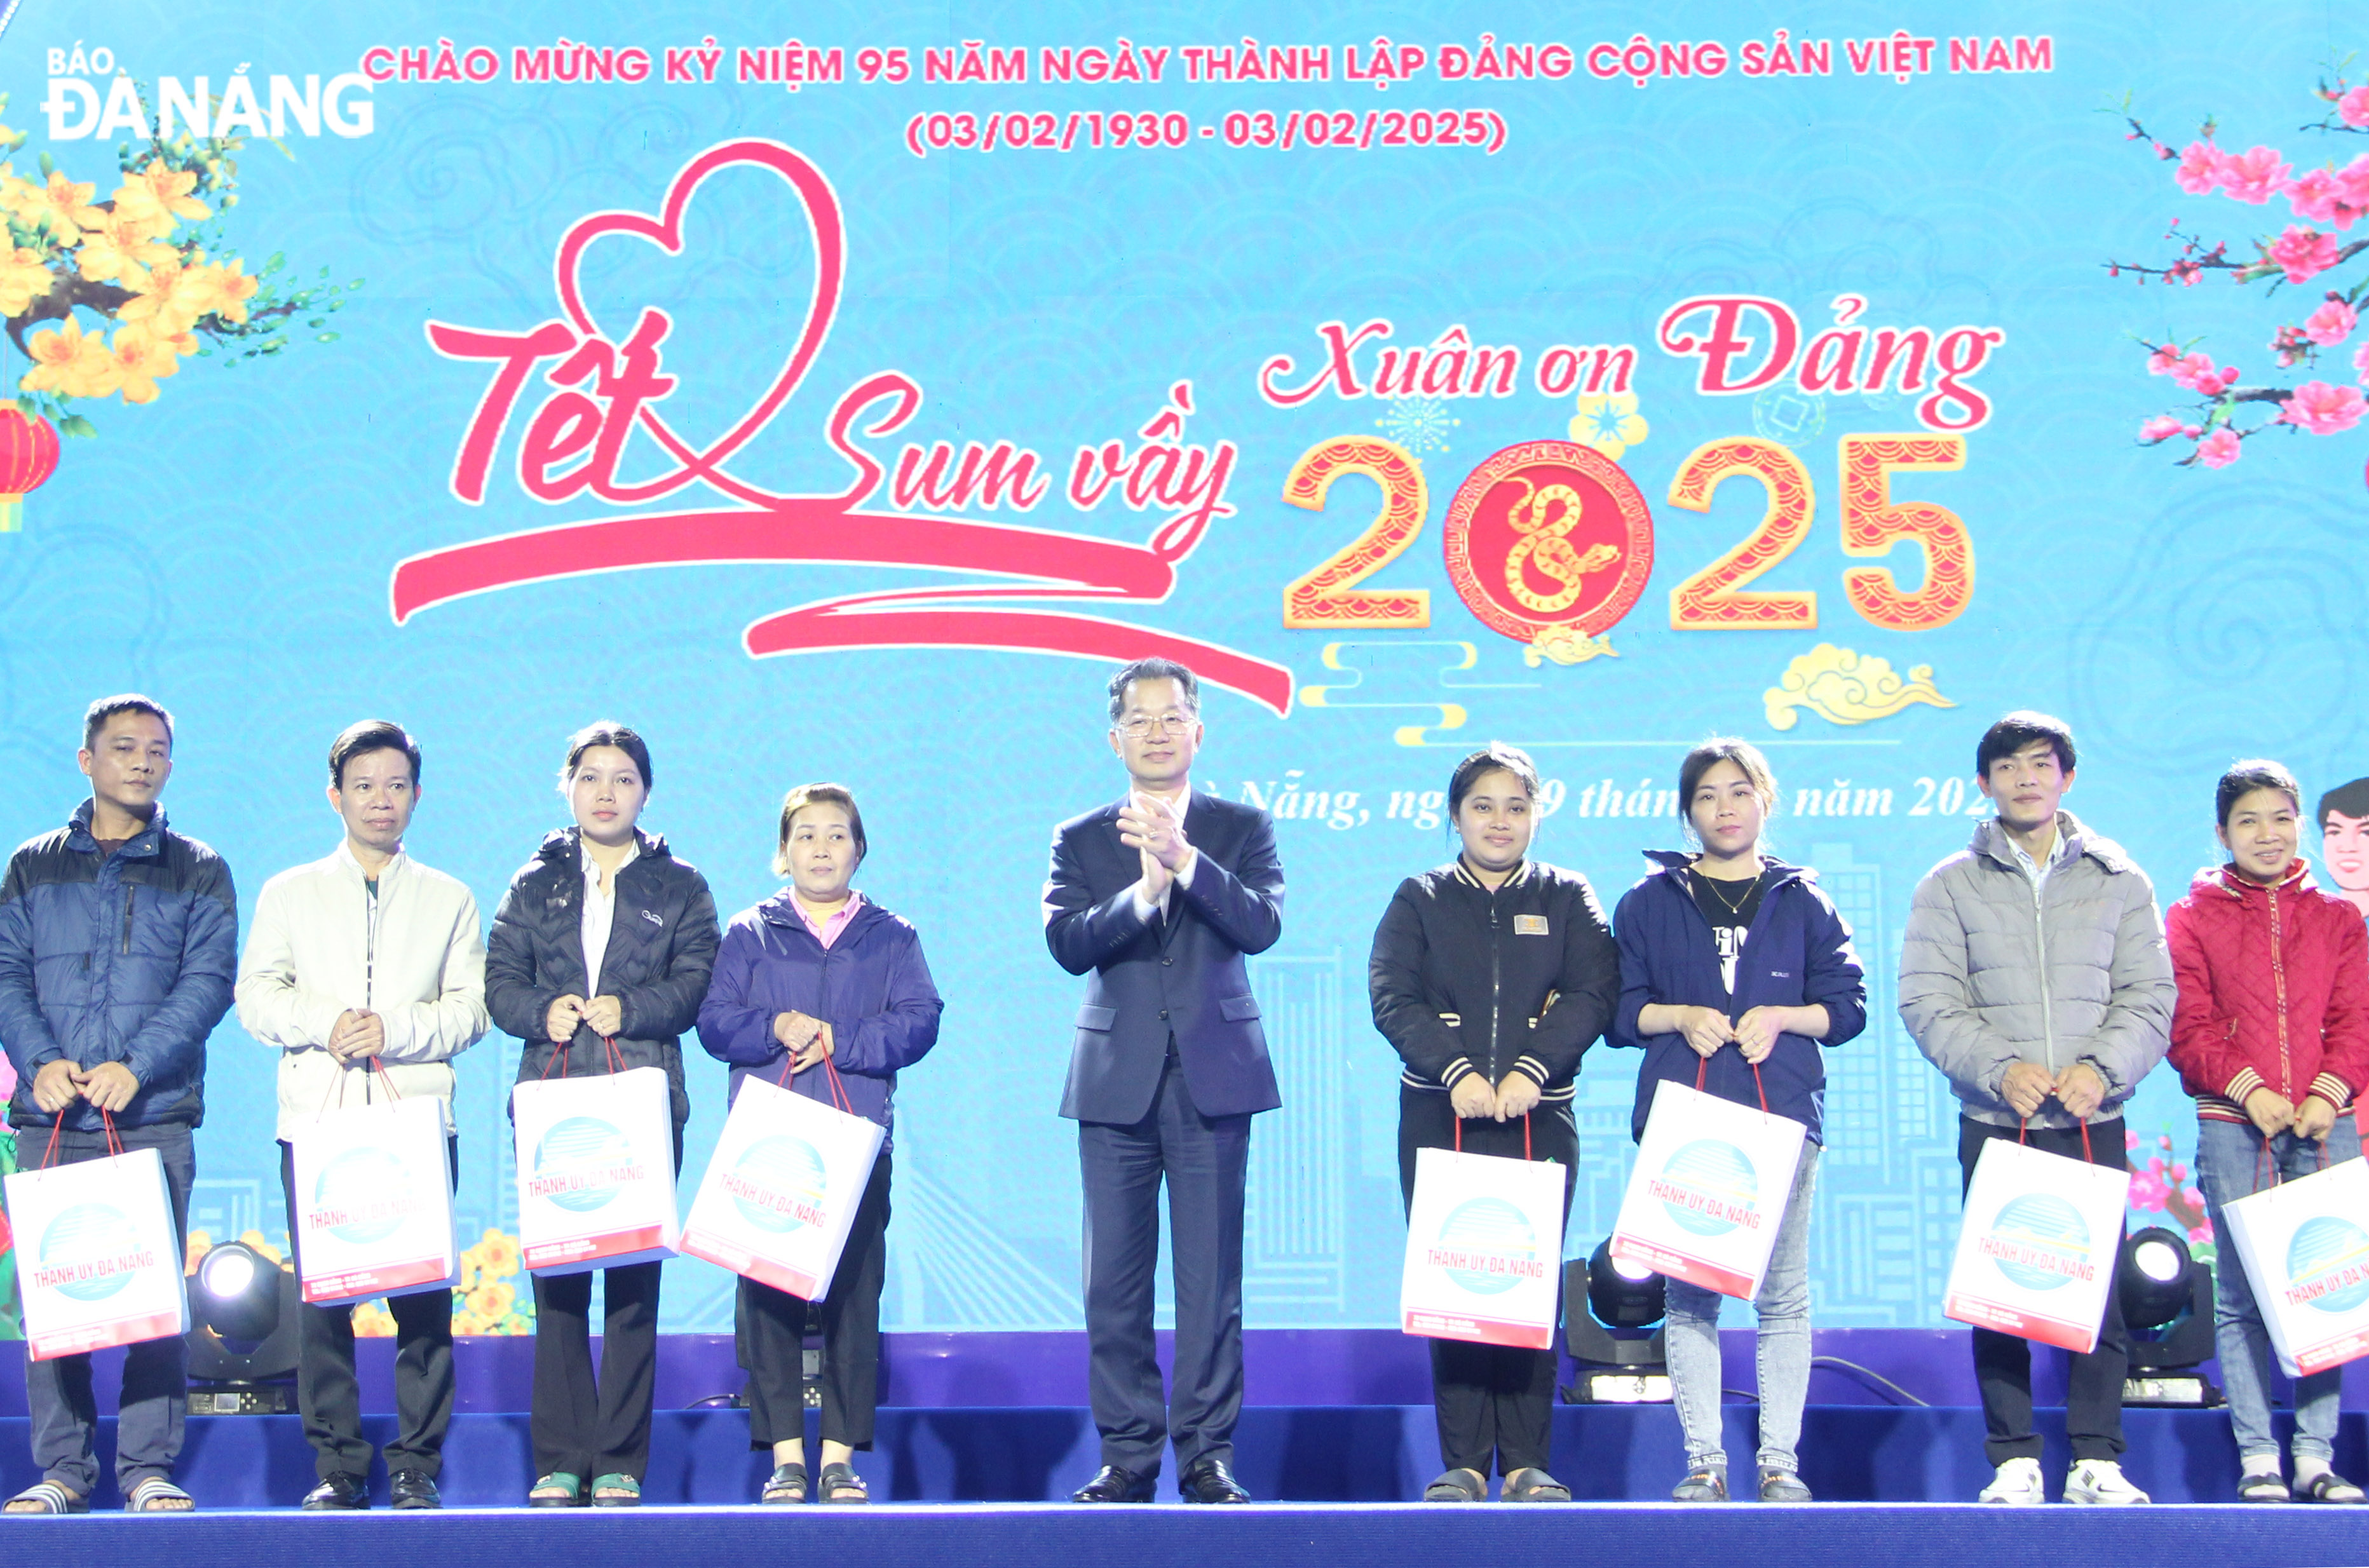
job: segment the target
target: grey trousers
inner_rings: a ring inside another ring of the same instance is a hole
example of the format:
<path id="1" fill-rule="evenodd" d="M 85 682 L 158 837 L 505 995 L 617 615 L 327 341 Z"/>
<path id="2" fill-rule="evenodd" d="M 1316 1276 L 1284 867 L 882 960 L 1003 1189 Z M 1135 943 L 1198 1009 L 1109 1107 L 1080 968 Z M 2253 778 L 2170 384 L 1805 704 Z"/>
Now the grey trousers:
<path id="1" fill-rule="evenodd" d="M 115 1473 L 125 1496 L 150 1476 L 169 1478 L 182 1445 L 186 1413 L 186 1348 L 183 1337 L 175 1334 L 130 1345 L 122 1370 Z M 26 1384 L 34 1458 L 47 1479 L 86 1497 L 94 1492 L 99 1476 L 93 1446 L 97 1419 L 88 1353 L 26 1364 Z M 177 1243 L 185 1247 L 194 1160 L 190 1128 L 177 1124 L 117 1129 L 125 1151 L 154 1148 L 160 1155 L 173 1211 Z M 52 1154 L 49 1129 L 34 1126 L 19 1130 L 20 1167 L 36 1170 L 106 1158 L 111 1153 L 104 1131 L 63 1130 Z"/>

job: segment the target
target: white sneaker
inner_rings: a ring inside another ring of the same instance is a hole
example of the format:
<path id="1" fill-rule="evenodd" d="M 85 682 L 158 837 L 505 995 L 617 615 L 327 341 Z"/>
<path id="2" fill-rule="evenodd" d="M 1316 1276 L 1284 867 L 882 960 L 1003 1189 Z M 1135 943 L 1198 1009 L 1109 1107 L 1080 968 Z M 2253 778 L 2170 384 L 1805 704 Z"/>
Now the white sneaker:
<path id="1" fill-rule="evenodd" d="M 2145 1505 L 2152 1502 L 2148 1495 L 2125 1478 L 2116 1461 L 2088 1460 L 2077 1463 L 2066 1478 L 2065 1499 L 2069 1504 L 2118 1505 Z"/>
<path id="2" fill-rule="evenodd" d="M 1994 1481 L 1978 1494 L 1979 1503 L 2015 1505 L 2039 1505 L 2045 1502 L 2044 1485 L 2039 1463 L 2033 1458 L 2010 1459 L 1997 1467 Z"/>

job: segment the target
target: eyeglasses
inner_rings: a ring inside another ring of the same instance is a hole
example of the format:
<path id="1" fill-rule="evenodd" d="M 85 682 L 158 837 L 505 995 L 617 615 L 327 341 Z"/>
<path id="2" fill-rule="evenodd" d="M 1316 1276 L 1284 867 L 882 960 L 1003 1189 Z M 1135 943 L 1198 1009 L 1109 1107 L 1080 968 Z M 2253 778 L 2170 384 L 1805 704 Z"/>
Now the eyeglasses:
<path id="1" fill-rule="evenodd" d="M 1193 715 L 1177 712 L 1156 717 L 1139 715 L 1116 724 L 1114 727 L 1132 739 L 1141 739 L 1155 734 L 1184 733 L 1197 721 Z"/>

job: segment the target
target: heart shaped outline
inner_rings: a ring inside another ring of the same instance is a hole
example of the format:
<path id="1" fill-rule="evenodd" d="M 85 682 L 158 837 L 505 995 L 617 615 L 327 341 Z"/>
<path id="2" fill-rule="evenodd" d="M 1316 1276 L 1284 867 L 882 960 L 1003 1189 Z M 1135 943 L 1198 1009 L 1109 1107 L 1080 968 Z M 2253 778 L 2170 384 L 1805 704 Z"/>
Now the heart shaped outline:
<path id="1" fill-rule="evenodd" d="M 771 388 L 753 408 L 704 452 L 691 448 L 647 402 L 638 407 L 638 420 L 683 467 L 679 474 L 635 488 L 636 500 L 666 495 L 696 478 L 757 505 L 772 505 L 788 498 L 748 485 L 726 474 L 720 464 L 767 426 L 802 381 L 834 322 L 845 273 L 845 234 L 840 204 L 828 177 L 795 150 L 772 139 L 744 138 L 715 144 L 681 167 L 670 182 L 659 217 L 624 209 L 588 213 L 569 227 L 555 254 L 555 290 L 564 311 L 579 333 L 612 343 L 616 341 L 598 327 L 583 300 L 578 275 L 583 253 L 595 240 L 620 234 L 650 242 L 673 258 L 682 254 L 681 218 L 697 189 L 710 175 L 735 165 L 754 165 L 775 172 L 797 192 L 815 245 L 816 270 L 804 328 Z"/>

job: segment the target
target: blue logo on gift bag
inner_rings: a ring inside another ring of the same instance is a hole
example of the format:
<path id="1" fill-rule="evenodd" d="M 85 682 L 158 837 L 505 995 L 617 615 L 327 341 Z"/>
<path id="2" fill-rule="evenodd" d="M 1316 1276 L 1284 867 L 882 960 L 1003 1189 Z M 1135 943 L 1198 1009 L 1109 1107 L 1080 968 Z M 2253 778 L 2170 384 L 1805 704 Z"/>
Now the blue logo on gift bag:
<path id="1" fill-rule="evenodd" d="M 89 1302 L 104 1299 L 125 1288 L 135 1270 L 155 1265 L 154 1250 L 141 1246 L 133 1223 L 120 1210 L 101 1202 L 73 1206 L 56 1217 L 42 1234 L 31 1281 L 37 1288 L 50 1288 L 75 1301 Z"/>
<path id="2" fill-rule="evenodd" d="M 810 1143 L 791 1135 L 773 1135 L 752 1143 L 722 1179 L 742 1217 L 760 1229 L 782 1234 L 825 1220 L 823 1206 L 829 1184 L 822 1156 Z"/>
<path id="3" fill-rule="evenodd" d="M 2004 1205 L 1977 1246 L 2010 1282 L 2029 1290 L 2051 1290 L 2094 1277 L 2094 1267 L 2088 1256 L 2090 1231 L 2071 1202 L 2050 1194 L 2025 1194 Z"/>
<path id="4" fill-rule="evenodd" d="M 534 1173 L 526 1183 L 528 1196 L 544 1198 L 564 1209 L 580 1214 L 596 1210 L 612 1199 L 623 1185 L 644 1179 L 646 1173 L 637 1160 L 631 1140 L 614 1125 L 591 1116 L 570 1116 L 549 1127 L 535 1150 Z"/>
<path id="5" fill-rule="evenodd" d="M 1525 1215 L 1513 1204 L 1495 1197 L 1476 1197 L 1458 1206 L 1443 1221 L 1430 1257 L 1454 1284 L 1477 1295 L 1493 1296 L 1511 1289 L 1527 1279 L 1541 1277 L 1544 1266 L 1539 1256 L 1536 1234 Z"/>
<path id="6" fill-rule="evenodd" d="M 1720 1139 L 1700 1139 L 1682 1146 L 1667 1161 L 1661 1174 L 1648 1181 L 1649 1193 L 1662 1202 L 1673 1220 L 1688 1233 L 1707 1237 L 1722 1236 L 1741 1228 L 1759 1228 L 1758 1175 L 1749 1157 L 1737 1146 Z"/>
<path id="7" fill-rule="evenodd" d="M 2354 1223 L 2334 1216 L 2318 1216 L 2304 1221 L 2290 1237 L 2285 1264 L 2289 1282 L 2284 1293 L 2288 1301 L 2332 1313 L 2348 1311 L 2369 1300 L 2369 1233 Z"/>

